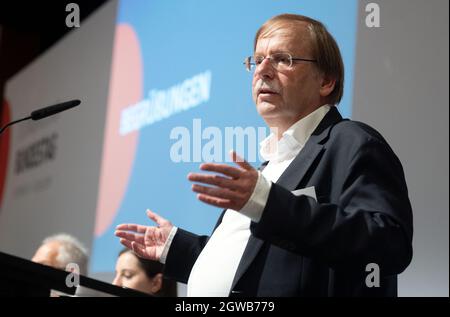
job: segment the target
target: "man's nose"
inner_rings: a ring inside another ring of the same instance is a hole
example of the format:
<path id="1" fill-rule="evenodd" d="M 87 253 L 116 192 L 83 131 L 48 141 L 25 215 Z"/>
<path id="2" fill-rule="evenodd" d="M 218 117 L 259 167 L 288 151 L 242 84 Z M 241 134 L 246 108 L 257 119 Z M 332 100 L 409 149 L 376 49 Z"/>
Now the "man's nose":
<path id="1" fill-rule="evenodd" d="M 256 67 L 255 74 L 256 75 L 262 78 L 268 78 L 272 79 L 274 77 L 275 71 L 270 59 L 268 58 L 266 58 Z"/>

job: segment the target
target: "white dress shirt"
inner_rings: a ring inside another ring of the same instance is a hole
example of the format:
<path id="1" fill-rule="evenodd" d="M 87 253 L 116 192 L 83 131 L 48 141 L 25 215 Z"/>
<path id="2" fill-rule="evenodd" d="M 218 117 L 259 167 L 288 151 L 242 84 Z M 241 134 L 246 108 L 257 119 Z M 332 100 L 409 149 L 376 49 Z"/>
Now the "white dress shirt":
<path id="1" fill-rule="evenodd" d="M 281 175 L 291 163 L 303 147 L 312 133 L 329 110 L 331 105 L 324 105 L 291 126 L 288 130 L 284 132 L 281 139 L 277 141 L 276 136 L 272 134 L 261 142 L 261 155 L 263 159 L 269 162 L 262 172 L 259 172 L 257 183 L 249 200 L 239 212 L 231 209 L 226 210 L 222 221 L 212 235 L 193 266 L 188 282 L 188 296 L 229 296 L 233 280 L 250 235 L 250 221 L 259 222 L 268 198 L 273 181 L 276 182 Z M 175 226 L 171 232 L 164 248 L 160 262 L 165 263 L 166 257 L 177 228 Z"/>

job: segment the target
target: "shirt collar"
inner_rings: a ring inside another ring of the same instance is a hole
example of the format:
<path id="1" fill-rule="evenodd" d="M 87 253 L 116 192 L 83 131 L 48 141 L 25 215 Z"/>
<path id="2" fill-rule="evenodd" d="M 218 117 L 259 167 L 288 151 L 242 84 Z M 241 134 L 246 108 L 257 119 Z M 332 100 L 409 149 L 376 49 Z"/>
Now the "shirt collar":
<path id="1" fill-rule="evenodd" d="M 327 104 L 320 107 L 305 117 L 295 123 L 283 133 L 281 139 L 277 141 L 276 136 L 272 133 L 260 143 L 260 154 L 263 159 L 267 161 L 271 161 L 280 162 L 291 159 L 297 155 L 306 143 L 310 136 L 330 109 L 330 105 Z"/>

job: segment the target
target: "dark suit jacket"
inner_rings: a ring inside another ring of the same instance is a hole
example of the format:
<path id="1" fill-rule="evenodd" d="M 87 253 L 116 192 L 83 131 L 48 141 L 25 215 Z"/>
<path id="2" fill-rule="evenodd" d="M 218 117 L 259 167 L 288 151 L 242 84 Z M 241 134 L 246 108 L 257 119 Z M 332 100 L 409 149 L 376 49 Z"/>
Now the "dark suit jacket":
<path id="1" fill-rule="evenodd" d="M 380 134 L 366 124 L 348 120 L 343 120 L 336 108 L 332 107 L 311 136 L 302 150 L 272 187 L 260 223 L 251 223 L 251 235 L 236 273 L 230 296 L 397 296 L 397 277 L 410 263 L 412 256 L 412 213 L 402 166 L 395 154 Z M 192 266 L 208 240 L 208 236 L 200 236 L 178 229 L 168 254 L 166 262 L 165 274 L 181 282 L 187 282 Z M 373 271 L 365 272 L 368 263 L 376 263 L 380 270 L 380 287 L 367 287 L 365 278 Z M 295 196 L 290 191 L 315 186 L 317 201 L 305 195 Z"/>

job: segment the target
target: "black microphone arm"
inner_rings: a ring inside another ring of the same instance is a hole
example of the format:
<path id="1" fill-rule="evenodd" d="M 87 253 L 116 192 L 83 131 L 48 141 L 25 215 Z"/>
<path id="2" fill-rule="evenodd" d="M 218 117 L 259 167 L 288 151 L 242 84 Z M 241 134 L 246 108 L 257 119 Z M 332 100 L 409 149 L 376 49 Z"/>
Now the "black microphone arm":
<path id="1" fill-rule="evenodd" d="M 31 112 L 30 116 L 10 122 L 0 129 L 0 134 L 4 132 L 8 127 L 16 123 L 27 120 L 31 119 L 34 120 L 39 120 L 58 113 L 69 109 L 79 105 L 82 102 L 79 100 L 73 100 L 61 103 L 39 109 L 32 112 Z"/>

